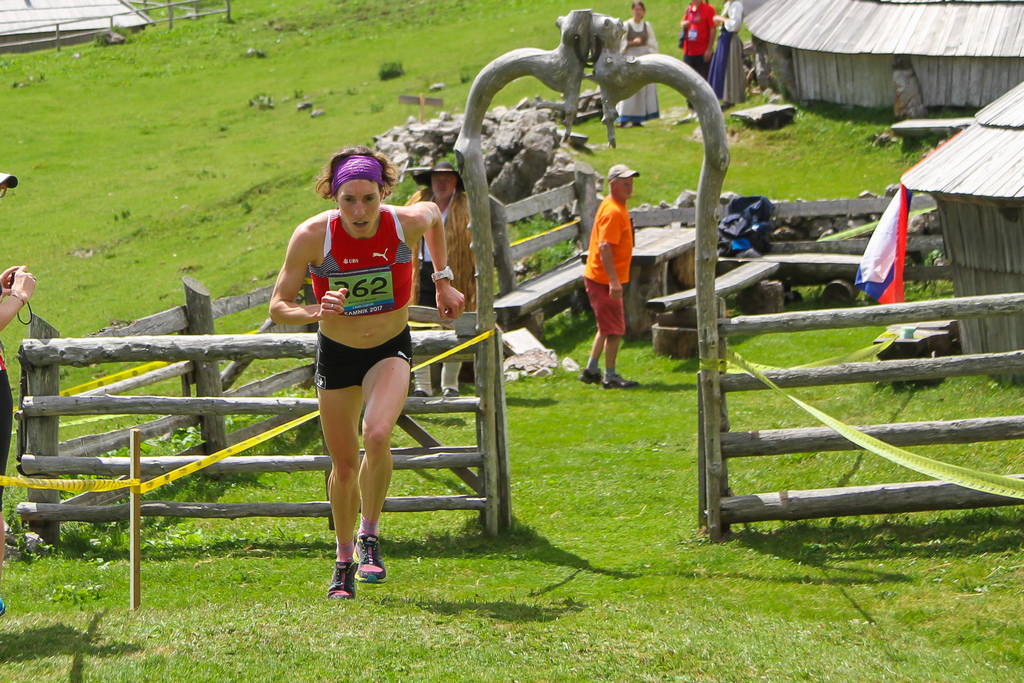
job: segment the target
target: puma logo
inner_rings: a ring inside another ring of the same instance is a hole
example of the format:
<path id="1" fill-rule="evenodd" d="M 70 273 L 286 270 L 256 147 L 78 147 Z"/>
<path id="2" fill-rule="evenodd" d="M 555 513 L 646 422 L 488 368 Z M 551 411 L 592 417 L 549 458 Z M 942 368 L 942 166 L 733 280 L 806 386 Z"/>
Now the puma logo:
<path id="1" fill-rule="evenodd" d="M 389 249 L 387 248 L 382 252 L 384 253 L 378 252 L 373 252 L 371 256 L 376 257 L 378 256 L 386 260 L 387 260 L 387 253 Z"/>

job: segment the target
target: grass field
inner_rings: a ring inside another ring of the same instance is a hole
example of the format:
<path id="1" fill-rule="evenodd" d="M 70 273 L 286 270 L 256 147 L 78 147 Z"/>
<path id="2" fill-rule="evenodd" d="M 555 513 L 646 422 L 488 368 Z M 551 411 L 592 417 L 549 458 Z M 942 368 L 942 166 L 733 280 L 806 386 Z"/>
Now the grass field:
<path id="1" fill-rule="evenodd" d="M 1014 680 L 1024 675 L 1019 614 L 1024 602 L 1024 516 L 1018 509 L 898 515 L 738 527 L 729 543 L 711 545 L 696 531 L 696 363 L 654 357 L 648 341 L 626 343 L 619 368 L 644 386 L 626 394 L 583 386 L 569 373 L 509 384 L 514 531 L 494 540 L 483 535 L 474 517 L 457 512 L 386 516 L 382 529 L 391 580 L 342 605 L 323 600 L 334 547 L 324 520 L 146 521 L 144 532 L 144 610 L 128 613 L 125 525 L 66 525 L 62 548 L 44 557 L 8 565 L 0 589 L 10 608 L 0 622 L 0 680 L 286 680 L 443 678 L 457 680 Z M 443 80 L 446 106 L 460 111 L 470 84 L 459 79 L 511 48 L 555 45 L 554 18 L 570 6 L 549 0 L 413 0 L 387 5 L 360 0 L 251 0 L 235 4 L 235 24 L 209 19 L 133 35 L 126 46 L 0 57 L 0 82 L 28 84 L 5 91 L 0 166 L 24 181 L 0 206 L 9 259 L 29 263 L 41 278 L 36 310 L 67 335 L 88 333 L 116 319 L 132 319 L 181 302 L 181 275 L 200 278 L 218 297 L 271 282 L 293 224 L 325 206 L 311 191 L 311 178 L 333 148 L 369 140 L 411 114 L 396 98 Z M 725 189 L 784 198 L 846 197 L 894 183 L 921 150 L 873 147 L 869 138 L 891 122 L 888 113 L 806 107 L 787 130 L 759 133 L 730 127 L 733 161 Z M 798 395 L 851 423 L 1019 414 L 1024 408 L 1020 390 L 979 377 L 912 389 L 872 386 L 799 390 Z M 664 120 L 620 133 L 618 151 L 596 146 L 586 158 L 601 171 L 618 159 L 644 171 L 635 201 L 657 203 L 695 186 L 700 154 L 693 124 L 673 125 L 682 98 L 662 91 Z M 806 453 L 733 464 L 729 478 L 737 494 L 919 479 L 866 453 Z M 322 475 L 278 475 L 217 479 L 194 477 L 161 490 L 155 497 L 214 501 L 304 501 L 323 497 Z M 751 360 L 788 366 L 867 346 L 878 329 L 740 339 L 734 347 Z M 810 425 L 812 421 L 763 391 L 729 397 L 734 430 Z M 1019 442 L 927 449 L 933 457 L 1002 473 L 1024 471 Z M 590 317 L 565 314 L 551 321 L 547 342 L 560 354 L 584 361 L 592 331 Z M 393 495 L 465 492 L 455 476 L 399 473 Z M 317 433 L 311 427 L 261 446 L 262 453 L 319 452 Z M 460 417 L 433 417 L 428 426 L 446 443 L 472 443 L 474 425 Z M 677 8 L 648 6 L 665 52 L 673 42 Z M 522 80 L 501 94 L 500 103 L 545 93 L 541 85 Z M 376 70 L 392 60 L 402 61 L 406 76 L 381 83 Z M 222 331 L 250 330 L 261 312 L 227 319 Z M 294 110 L 300 95 L 328 112 L 316 120 Z M 25 492 L 7 490 L 4 516 L 17 527 L 12 510 Z M 593 9 L 625 16 L 625 3 L 599 0 Z M 22 334 L 16 324 L 2 333 L 10 357 Z M 275 99 L 274 109 L 260 111 L 247 103 L 261 94 Z M 69 371 L 68 385 L 104 369 Z M 180 441 L 149 446 L 155 454 L 182 446 Z M 582 130 L 599 141 L 601 126 L 588 122 Z M 243 56 L 250 46 L 267 53 L 264 59 Z"/>

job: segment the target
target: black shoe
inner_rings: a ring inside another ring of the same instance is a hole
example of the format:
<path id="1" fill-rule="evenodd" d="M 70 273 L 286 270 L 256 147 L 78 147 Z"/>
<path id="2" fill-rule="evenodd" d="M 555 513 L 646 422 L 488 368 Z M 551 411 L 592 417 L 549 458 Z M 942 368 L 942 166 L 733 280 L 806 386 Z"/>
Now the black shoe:
<path id="1" fill-rule="evenodd" d="M 413 397 L 428 397 L 429 395 L 427 391 L 420 389 L 415 389 L 409 394 Z"/>
<path id="2" fill-rule="evenodd" d="M 445 398 L 452 398 L 459 397 L 460 393 L 458 389 L 454 388 L 444 388 L 441 395 Z"/>
<path id="3" fill-rule="evenodd" d="M 602 388 L 607 389 L 624 389 L 633 388 L 639 386 L 639 382 L 628 380 L 617 375 L 607 378 L 602 381 Z"/>
<path id="4" fill-rule="evenodd" d="M 578 378 L 582 382 L 589 384 L 598 383 L 602 381 L 602 377 L 600 372 L 584 368 Z"/>
<path id="5" fill-rule="evenodd" d="M 355 599 L 355 579 L 358 566 L 356 561 L 349 562 L 336 562 L 333 577 L 327 593 L 327 598 L 332 600 Z"/>
<path id="6" fill-rule="evenodd" d="M 386 579 L 386 572 L 380 551 L 379 537 L 371 535 L 359 535 L 356 545 L 356 557 L 358 561 L 358 570 L 355 577 L 360 581 L 371 583 L 383 583 Z"/>

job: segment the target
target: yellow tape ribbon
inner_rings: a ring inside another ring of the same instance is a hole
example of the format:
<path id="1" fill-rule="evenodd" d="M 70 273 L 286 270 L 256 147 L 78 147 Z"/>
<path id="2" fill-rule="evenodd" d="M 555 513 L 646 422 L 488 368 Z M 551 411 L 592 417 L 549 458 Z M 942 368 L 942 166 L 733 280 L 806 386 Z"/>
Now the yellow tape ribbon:
<path id="1" fill-rule="evenodd" d="M 72 492 L 101 491 L 111 491 L 130 487 L 139 484 L 139 480 L 135 479 L 117 480 L 95 479 L 96 480 L 48 479 L 0 476 L 0 486 L 58 490 Z"/>
<path id="2" fill-rule="evenodd" d="M 543 232 L 514 241 L 509 244 L 510 247 L 532 240 L 570 226 L 580 223 L 580 219 L 575 219 L 575 220 L 565 223 Z"/>
<path id="3" fill-rule="evenodd" d="M 170 362 L 156 361 L 122 371 L 103 377 L 66 389 L 60 391 L 60 396 L 70 396 L 111 384 L 118 381 L 138 376 L 157 369 L 168 366 Z"/>
<path id="4" fill-rule="evenodd" d="M 230 456 L 248 449 L 295 427 L 316 418 L 320 415 L 319 409 L 267 431 L 209 455 L 201 459 L 144 482 L 140 486 L 140 493 L 146 493 L 188 475 L 205 468 Z"/>
<path id="5" fill-rule="evenodd" d="M 784 397 L 850 441 L 868 451 L 885 458 L 894 463 L 933 478 L 995 495 L 1024 499 L 1024 480 L 945 463 L 898 448 L 860 431 L 802 401 L 779 387 L 756 367 L 734 352 L 727 351 L 728 361 L 761 381 L 773 391 Z"/>
<path id="6" fill-rule="evenodd" d="M 450 356 L 468 347 L 476 344 L 488 338 L 494 334 L 493 329 L 480 334 L 473 338 L 436 356 L 413 367 L 411 370 L 413 372 Z"/>

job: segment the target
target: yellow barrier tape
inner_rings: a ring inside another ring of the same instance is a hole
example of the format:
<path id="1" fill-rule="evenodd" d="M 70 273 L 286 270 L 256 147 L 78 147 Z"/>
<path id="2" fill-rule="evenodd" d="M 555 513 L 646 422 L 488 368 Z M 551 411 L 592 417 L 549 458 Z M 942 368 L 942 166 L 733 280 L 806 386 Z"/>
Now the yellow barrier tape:
<path id="1" fill-rule="evenodd" d="M 898 448 L 857 430 L 793 396 L 779 387 L 753 365 L 734 352 L 727 351 L 728 361 L 757 378 L 773 391 L 784 397 L 850 441 L 864 449 L 904 467 L 936 479 L 996 495 L 1024 499 L 1024 480 L 945 463 Z"/>
<path id="2" fill-rule="evenodd" d="M 139 376 L 148 372 L 165 367 L 171 364 L 171 362 L 155 361 L 99 378 L 61 391 L 60 396 L 69 396 L 112 384 L 113 383 L 121 380 Z M 255 334 L 259 332 L 259 328 L 243 333 L 246 334 Z"/>
<path id="3" fill-rule="evenodd" d="M 169 365 L 171 363 L 160 361 L 148 363 L 103 377 L 66 389 L 60 391 L 60 396 L 70 396 L 111 384 L 118 381 L 141 375 L 146 373 Z"/>
<path id="4" fill-rule="evenodd" d="M 58 490 L 73 492 L 100 491 L 111 491 L 130 487 L 140 484 L 138 479 L 116 480 L 97 479 L 93 480 L 77 480 L 47 479 L 0 476 L 0 486 Z"/>
<path id="5" fill-rule="evenodd" d="M 580 223 L 580 219 L 575 219 L 575 220 L 565 223 L 543 232 L 530 236 L 511 242 L 509 246 L 514 246 L 538 238 L 542 236 L 573 225 Z"/>
<path id="6" fill-rule="evenodd" d="M 229 447 L 216 452 L 192 463 L 186 465 L 142 483 L 140 487 L 140 493 L 146 493 L 211 465 L 232 455 L 239 453 L 308 421 L 317 418 L 320 414 L 319 409 Z"/>
<path id="7" fill-rule="evenodd" d="M 435 362 L 439 361 L 456 353 L 464 349 L 488 338 L 494 334 L 494 329 L 485 332 L 461 344 L 438 355 L 411 368 L 411 371 L 414 372 Z"/>
<path id="8" fill-rule="evenodd" d="M 898 337 L 894 332 L 886 332 L 879 336 L 884 341 L 848 353 L 799 365 L 793 366 L 789 369 L 802 369 L 828 366 L 856 362 L 863 362 L 869 360 L 875 360 L 879 354 L 891 346 Z M 700 359 L 699 368 L 703 370 L 716 370 L 720 372 L 727 372 L 730 368 L 729 362 L 724 359 L 713 360 L 709 359 Z M 777 370 L 782 368 L 774 366 L 746 361 L 750 366 L 763 370 Z M 737 369 L 742 369 L 735 365 Z"/>

